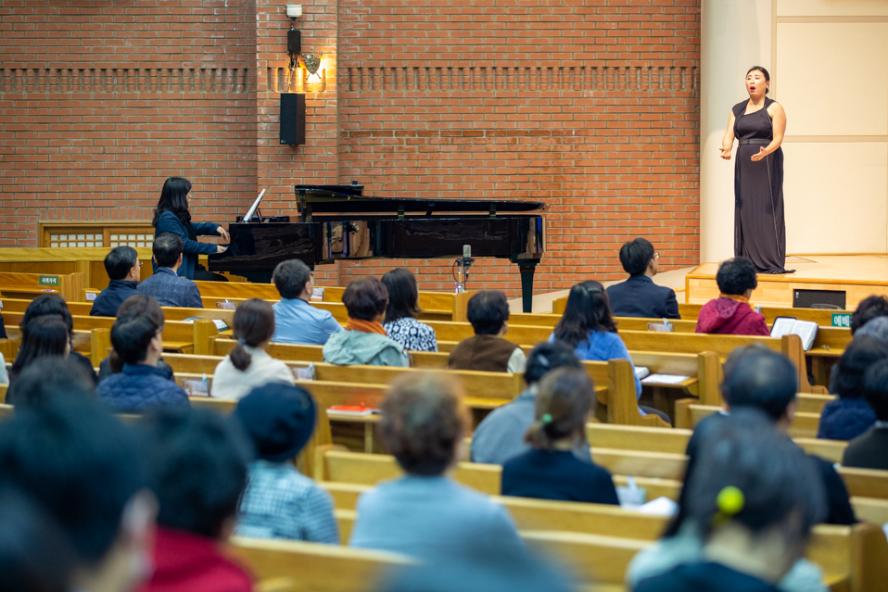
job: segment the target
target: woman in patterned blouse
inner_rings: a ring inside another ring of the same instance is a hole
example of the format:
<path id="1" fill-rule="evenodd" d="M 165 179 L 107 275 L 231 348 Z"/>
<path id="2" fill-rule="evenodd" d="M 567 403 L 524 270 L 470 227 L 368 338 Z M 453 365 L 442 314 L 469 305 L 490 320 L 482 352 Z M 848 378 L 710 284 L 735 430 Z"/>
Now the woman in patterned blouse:
<path id="1" fill-rule="evenodd" d="M 420 351 L 438 351 L 435 332 L 430 326 L 415 320 L 420 311 L 417 303 L 418 299 L 418 293 L 415 277 L 410 271 L 404 268 L 397 268 L 386 273 L 382 277 L 382 281 L 389 293 L 389 299 L 384 320 L 384 327 L 389 337 L 403 346 L 405 350 Z"/>

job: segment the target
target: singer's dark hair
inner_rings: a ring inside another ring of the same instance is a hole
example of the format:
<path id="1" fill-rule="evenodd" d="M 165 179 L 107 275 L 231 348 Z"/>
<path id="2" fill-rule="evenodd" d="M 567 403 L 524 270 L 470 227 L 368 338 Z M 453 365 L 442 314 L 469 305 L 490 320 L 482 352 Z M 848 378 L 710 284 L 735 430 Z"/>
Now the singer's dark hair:
<path id="1" fill-rule="evenodd" d="M 187 226 L 191 221 L 191 216 L 188 207 L 187 195 L 191 191 L 192 185 L 189 180 L 181 177 L 168 177 L 164 183 L 156 209 L 154 211 L 152 226 L 156 227 L 160 214 L 164 211 L 168 210 L 174 213 L 181 222 Z"/>

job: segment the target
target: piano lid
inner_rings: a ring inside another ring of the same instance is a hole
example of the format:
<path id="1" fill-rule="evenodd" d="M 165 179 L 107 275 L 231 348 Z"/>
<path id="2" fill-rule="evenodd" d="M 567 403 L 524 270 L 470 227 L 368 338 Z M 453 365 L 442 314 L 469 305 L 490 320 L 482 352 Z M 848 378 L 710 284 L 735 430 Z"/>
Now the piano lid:
<path id="1" fill-rule="evenodd" d="M 494 215 L 498 212 L 529 212 L 545 209 L 545 204 L 541 202 L 510 200 L 440 199 L 373 197 L 362 197 L 363 186 L 355 183 L 350 185 L 295 185 L 295 191 L 303 216 L 315 213 L 375 213 L 388 212 L 402 214 L 419 212 L 429 215 L 435 212 L 483 212 Z"/>

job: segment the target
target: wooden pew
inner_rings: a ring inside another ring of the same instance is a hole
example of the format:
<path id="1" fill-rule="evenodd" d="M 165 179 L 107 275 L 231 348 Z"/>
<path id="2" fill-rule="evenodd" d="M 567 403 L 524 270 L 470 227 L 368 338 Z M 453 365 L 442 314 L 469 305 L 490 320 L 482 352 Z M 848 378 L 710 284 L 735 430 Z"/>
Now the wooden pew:
<path id="1" fill-rule="evenodd" d="M 677 403 L 676 419 L 676 428 L 691 429 L 704 418 L 719 412 L 721 407 L 702 405 L 687 401 L 681 401 Z M 819 413 L 796 412 L 793 422 L 789 429 L 789 434 L 794 438 L 816 438 L 820 417 Z"/>
<path id="2" fill-rule="evenodd" d="M 73 300 L 78 298 L 84 283 L 84 274 L 80 272 L 61 274 L 27 273 L 20 272 L 0 271 L 0 294 L 4 298 L 19 298 L 30 299 L 44 293 L 55 292 L 67 300 Z"/>
<path id="3" fill-rule="evenodd" d="M 296 541 L 257 539 L 234 537 L 226 550 L 258 578 L 257 592 L 298 592 L 302 591 L 323 592 L 357 592 L 374 590 L 378 579 L 388 570 L 412 564 L 412 560 L 400 555 L 378 551 Z"/>

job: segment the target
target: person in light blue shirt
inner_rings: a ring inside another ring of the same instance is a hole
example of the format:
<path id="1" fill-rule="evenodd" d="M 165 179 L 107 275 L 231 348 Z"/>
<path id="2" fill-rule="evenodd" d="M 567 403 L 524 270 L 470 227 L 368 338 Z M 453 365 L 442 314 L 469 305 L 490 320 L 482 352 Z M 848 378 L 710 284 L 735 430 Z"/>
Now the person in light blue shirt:
<path id="1" fill-rule="evenodd" d="M 272 338 L 272 342 L 318 345 L 324 345 L 332 334 L 342 331 L 342 328 L 329 311 L 312 306 L 309 302 L 313 290 L 312 271 L 305 263 L 297 259 L 280 262 L 273 271 L 273 281 L 281 297 L 280 301 L 273 306 L 275 314 L 275 332 Z"/>
<path id="2" fill-rule="evenodd" d="M 621 359 L 632 361 L 625 344 L 619 336 L 610 309 L 607 293 L 600 282 L 591 280 L 576 284 L 571 288 L 564 314 L 551 335 L 548 341 L 562 341 L 573 347 L 579 360 L 602 361 Z M 641 382 L 636 375 L 636 393 L 639 398 L 642 391 Z"/>
<path id="3" fill-rule="evenodd" d="M 425 561 L 436 561 L 443 557 L 457 555 L 461 548 L 477 540 L 484 540 L 502 548 L 520 549 L 522 545 L 514 524 L 504 508 L 494 503 L 485 495 L 458 484 L 445 474 L 456 461 L 457 451 L 466 430 L 467 414 L 461 400 L 461 388 L 454 378 L 439 374 L 423 372 L 406 374 L 394 381 L 382 407 L 380 433 L 386 447 L 394 456 L 406 475 L 379 485 L 361 496 L 357 506 L 357 516 L 350 542 L 351 546 L 400 553 Z"/>

